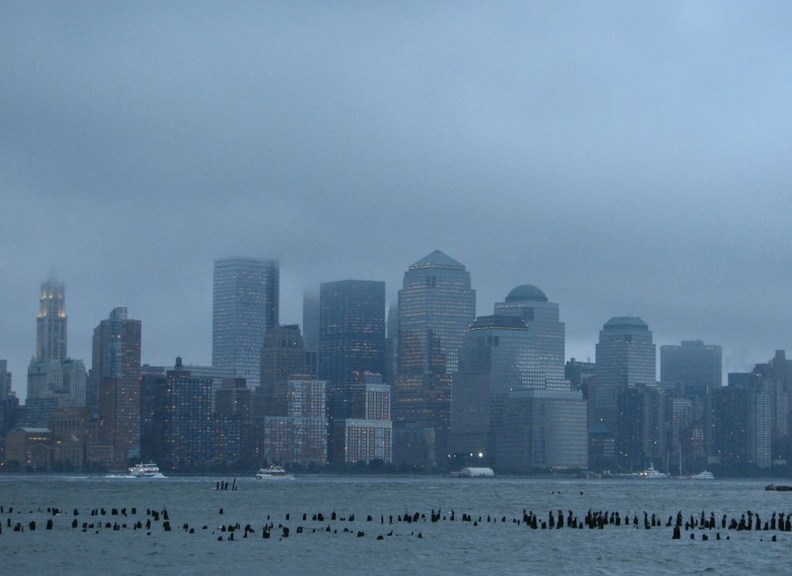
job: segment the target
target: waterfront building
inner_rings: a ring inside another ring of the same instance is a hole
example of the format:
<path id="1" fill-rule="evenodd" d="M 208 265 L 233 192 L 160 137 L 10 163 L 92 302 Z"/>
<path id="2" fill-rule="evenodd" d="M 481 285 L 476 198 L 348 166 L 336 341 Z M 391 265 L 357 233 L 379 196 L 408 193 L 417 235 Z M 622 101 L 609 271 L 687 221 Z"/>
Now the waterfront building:
<path id="1" fill-rule="evenodd" d="M 214 260 L 213 326 L 212 339 L 212 365 L 221 368 L 230 368 L 234 370 L 234 377 L 246 378 L 248 386 L 255 388 L 259 385 L 260 352 L 267 330 L 278 324 L 279 308 L 279 263 L 276 259 L 264 260 L 234 257 Z"/>
<path id="2" fill-rule="evenodd" d="M 645 322 L 638 317 L 612 317 L 604 326 L 599 335 L 599 341 L 596 345 L 596 378 L 592 398 L 594 421 L 604 423 L 611 432 L 615 427 L 617 397 L 620 389 L 638 384 L 656 384 L 656 348 L 652 340 L 652 334 Z"/>
<path id="3" fill-rule="evenodd" d="M 327 448 L 328 422 L 325 414 L 326 396 L 326 381 L 316 380 L 308 376 L 294 375 L 286 383 L 286 414 L 282 416 L 266 416 L 263 420 L 263 449 L 261 455 L 270 464 L 290 465 L 294 464 L 305 465 L 313 464 L 324 465 L 327 461 Z"/>
<path id="4" fill-rule="evenodd" d="M 219 390 L 215 390 L 213 420 L 213 460 L 215 464 L 223 466 L 231 465 L 236 466 L 253 466 L 254 440 L 254 427 L 251 420 L 252 390 L 247 387 L 245 379 L 240 378 L 224 379 Z"/>
<path id="5" fill-rule="evenodd" d="M 522 319 L 527 328 L 528 347 L 530 362 L 526 368 L 526 375 L 529 381 L 528 388 L 566 391 L 570 391 L 570 385 L 564 374 L 565 348 L 565 324 L 559 321 L 559 304 L 550 302 L 543 291 L 532 285 L 522 285 L 513 289 L 507 296 L 504 302 L 495 303 L 495 315 L 514 316 Z"/>
<path id="6" fill-rule="evenodd" d="M 753 468 L 766 469 L 773 465 L 774 443 L 785 436 L 788 423 L 779 407 L 784 400 L 782 387 L 774 374 L 772 364 L 758 364 L 750 373 L 728 373 L 728 386 L 711 390 L 711 423 L 712 431 L 710 456 L 717 463 L 743 473 Z"/>
<path id="7" fill-rule="evenodd" d="M 128 318 L 127 307 L 116 307 L 110 314 L 108 319 L 102 320 L 94 331 L 93 343 L 92 375 L 97 385 L 99 400 L 99 442 L 112 452 L 113 467 L 126 468 L 129 462 L 140 457 L 140 386 L 141 364 L 141 321 Z"/>
<path id="8" fill-rule="evenodd" d="M 495 465 L 495 431 L 501 423 L 506 401 L 510 391 L 531 389 L 537 383 L 530 371 L 532 363 L 530 346 L 531 336 L 525 322 L 518 316 L 494 316 L 478 317 L 466 331 L 459 357 L 459 370 L 453 375 L 452 386 L 451 422 L 449 436 L 449 452 L 457 457 L 474 456 L 491 465 Z"/>
<path id="9" fill-rule="evenodd" d="M 578 392 L 536 389 L 528 389 L 509 392 L 502 420 L 496 432 L 496 445 L 497 465 L 502 468 L 524 472 L 538 469 L 543 470 L 583 470 L 588 468 L 586 402 Z"/>
<path id="10" fill-rule="evenodd" d="M 666 442 L 666 424 L 669 420 L 665 412 L 666 407 L 665 396 L 662 389 L 655 385 L 637 384 L 633 386 L 620 388 L 617 394 L 617 418 L 614 432 L 616 452 L 616 464 L 623 472 L 640 472 L 653 465 L 664 472 L 668 471 L 668 446 Z"/>
<path id="11" fill-rule="evenodd" d="M 165 467 L 180 469 L 191 469 L 210 463 L 213 458 L 212 400 L 213 396 L 212 379 L 194 375 L 183 367 L 181 359 L 177 357 L 174 368 L 166 372 L 165 405 L 166 409 L 163 422 L 165 455 L 163 461 Z"/>
<path id="12" fill-rule="evenodd" d="M 447 436 L 450 423 L 451 393 L 451 374 L 457 370 L 459 349 L 466 329 L 475 319 L 475 292 L 471 287 L 470 275 L 465 266 L 437 250 L 412 264 L 404 276 L 403 287 L 398 294 L 397 371 L 393 387 L 393 419 L 405 433 L 397 436 L 395 440 L 404 439 L 411 443 L 416 439 L 431 439 L 434 443 L 434 456 L 425 463 L 444 461 L 447 456 Z M 395 446 L 395 455 L 410 455 L 411 460 L 429 453 L 427 449 Z M 435 429 L 433 434 L 425 433 L 428 428 Z"/>
<path id="13" fill-rule="evenodd" d="M 707 345 L 701 340 L 681 341 L 681 345 L 661 345 L 660 350 L 661 382 L 668 383 L 678 383 L 699 386 L 709 389 L 722 386 L 722 348 L 718 345 Z"/>
<path id="14" fill-rule="evenodd" d="M 391 398 L 391 387 L 383 383 L 382 375 L 365 373 L 359 375 L 358 382 L 353 388 L 353 402 L 352 417 L 336 421 L 332 430 L 334 438 L 330 445 L 337 452 L 331 456 L 331 461 L 349 463 L 379 461 L 387 463 L 392 461 L 392 423 L 390 414 Z"/>

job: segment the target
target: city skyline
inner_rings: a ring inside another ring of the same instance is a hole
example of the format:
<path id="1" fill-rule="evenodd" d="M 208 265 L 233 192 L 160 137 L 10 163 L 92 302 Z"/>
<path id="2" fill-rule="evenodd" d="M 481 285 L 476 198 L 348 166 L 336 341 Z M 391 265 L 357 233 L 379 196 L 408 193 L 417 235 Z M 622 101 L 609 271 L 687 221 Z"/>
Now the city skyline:
<path id="1" fill-rule="evenodd" d="M 726 361 L 727 351 L 724 349 L 724 359 L 722 373 L 723 384 L 725 385 L 727 372 L 740 372 L 749 371 L 755 364 L 769 361 L 776 350 L 785 348 L 778 346 L 767 352 L 766 357 L 749 358 L 743 368 L 727 368 Z M 241 262 L 264 264 L 274 267 L 277 276 L 280 264 L 277 258 L 263 257 L 259 258 L 247 257 L 230 257 L 228 258 L 217 258 L 213 260 L 216 269 L 217 262 Z M 26 374 L 20 372 L 21 376 L 12 376 L 12 389 L 20 399 L 24 400 L 27 396 L 26 383 L 23 379 Z M 486 316 L 492 313 L 493 308 L 497 309 L 505 305 L 502 297 L 492 302 L 484 303 L 477 300 L 476 305 L 477 312 L 484 308 L 485 312 L 476 316 Z M 655 341 L 658 350 L 656 360 L 656 375 L 659 382 L 661 364 L 659 351 L 661 345 L 668 346 L 675 346 L 681 341 L 690 340 L 679 337 L 675 341 L 673 335 L 668 342 Z M 574 352 L 567 351 L 564 361 L 574 358 L 579 361 L 588 359 L 593 363 L 596 359 L 596 347 L 597 341 L 593 339 L 591 343 L 591 354 L 584 357 L 576 356 Z M 189 364 L 212 366 L 211 345 L 210 341 L 208 358 L 190 358 Z M 34 325 L 33 331 L 34 339 L 32 346 L 35 350 L 39 346 L 36 334 L 41 328 L 40 312 L 36 320 L 30 320 Z M 167 359 L 161 362 L 153 361 L 145 356 L 146 346 L 145 338 L 142 344 L 143 356 L 142 363 L 152 365 L 170 365 Z M 540 288 L 532 285 L 520 285 L 511 292 L 528 289 L 536 290 L 546 301 L 546 297 Z M 380 282 L 376 280 L 347 279 L 326 283 L 331 284 L 339 283 Z M 60 279 L 56 280 L 50 279 L 39 283 L 40 288 L 55 281 L 63 292 L 66 283 Z M 293 324 L 303 328 L 302 317 L 302 310 L 297 311 L 297 306 L 292 313 L 297 315 L 297 320 Z M 174 349 L 168 349 L 164 351 L 165 356 L 171 357 L 180 353 L 177 344 Z M 295 302 L 302 301 L 302 292 L 298 294 L 287 295 Z M 15 375 L 10 359 L 4 358 L 7 362 L 8 371 Z M 210 301 L 207 313 L 211 325 L 212 310 L 213 306 Z M 89 342 L 87 354 L 82 355 L 90 360 L 91 356 L 91 346 Z M 395 300 L 387 303 L 387 309 L 398 304 Z M 471 273 L 472 285 L 475 291 L 475 275 Z M 291 323 L 280 321 L 279 326 L 286 326 Z M 387 293 L 398 292 L 398 289 L 388 289 Z M 256 355 L 256 367 L 260 361 L 260 355 Z M 566 321 L 563 311 L 560 318 Z M 69 313 L 69 318 L 73 321 L 73 315 Z M 551 304 L 557 310 L 558 304 Z M 75 348 L 80 348 L 78 342 Z M 35 359 L 35 352 L 31 357 Z M 144 323 L 146 319 L 140 318 Z M 70 299 L 75 299 L 74 294 Z M 39 304 L 40 309 L 43 304 Z M 73 357 L 69 353 L 69 358 Z M 716 341 L 714 345 L 718 345 Z"/>
<path id="2" fill-rule="evenodd" d="M 4 200 L 0 223 L 4 278 L 0 299 L 0 358 L 7 360 L 15 391 L 24 396 L 26 368 L 35 352 L 37 289 L 51 269 L 67 287 L 70 356 L 89 361 L 92 327 L 118 305 L 145 324 L 142 358 L 153 365 L 170 365 L 176 354 L 192 365 L 211 363 L 212 261 L 230 255 L 278 259 L 282 262 L 280 323 L 301 324 L 302 293 L 326 282 L 350 279 L 385 281 L 387 306 L 395 301 L 403 270 L 419 256 L 439 248 L 465 264 L 477 294 L 477 316 L 487 315 L 515 285 L 534 284 L 559 304 L 566 333 L 566 357 L 594 360 L 598 329 L 612 316 L 640 316 L 650 326 L 657 346 L 695 339 L 723 346 L 724 373 L 749 370 L 779 349 L 792 349 L 792 311 L 785 304 L 792 273 L 784 264 L 792 236 L 789 226 L 792 141 L 792 81 L 786 71 L 791 49 L 784 24 L 792 15 L 792 6 L 781 3 L 542 3 L 363 5 L 238 4 L 223 10 L 199 0 L 189 6 L 143 3 L 129 6 L 11 2 L 0 5 L 0 192 Z"/>

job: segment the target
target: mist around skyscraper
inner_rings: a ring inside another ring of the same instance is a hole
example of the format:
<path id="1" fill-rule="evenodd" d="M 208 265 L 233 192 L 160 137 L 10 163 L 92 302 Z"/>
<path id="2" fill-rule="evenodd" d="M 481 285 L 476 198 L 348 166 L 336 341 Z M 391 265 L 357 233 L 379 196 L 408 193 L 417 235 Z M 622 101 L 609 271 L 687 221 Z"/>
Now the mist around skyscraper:
<path id="1" fill-rule="evenodd" d="M 303 471 L 452 471 L 465 466 L 489 466 L 501 473 L 630 474 L 652 466 L 678 476 L 714 469 L 719 474 L 746 475 L 788 471 L 792 456 L 792 364 L 782 349 L 748 372 L 730 373 L 722 385 L 722 347 L 693 338 L 658 346 L 648 323 L 638 316 L 613 316 L 600 327 L 595 360 L 566 359 L 564 307 L 534 284 L 520 284 L 504 292 L 503 301 L 477 304 L 493 313 L 477 316 L 475 274 L 457 260 L 436 249 L 408 266 L 389 308 L 386 283 L 375 278 L 326 281 L 303 294 L 303 324 L 280 324 L 280 262 L 274 258 L 231 257 L 214 260 L 212 316 L 212 363 L 185 365 L 176 350 L 172 366 L 146 364 L 145 319 L 135 319 L 124 305 L 105 312 L 94 328 L 90 369 L 67 354 L 66 284 L 51 276 L 39 287 L 34 350 L 27 372 L 25 403 L 17 397 L 6 360 L 0 360 L 0 446 L 3 471 L 123 470 L 137 461 L 152 460 L 173 473 L 224 470 L 249 471 L 272 463 Z"/>

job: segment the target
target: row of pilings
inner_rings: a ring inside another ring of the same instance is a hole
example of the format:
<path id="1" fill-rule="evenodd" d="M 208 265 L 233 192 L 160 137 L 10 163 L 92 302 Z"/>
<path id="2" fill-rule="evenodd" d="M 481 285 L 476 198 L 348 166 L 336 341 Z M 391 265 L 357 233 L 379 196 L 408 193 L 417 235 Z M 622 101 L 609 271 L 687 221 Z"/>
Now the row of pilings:
<path id="1" fill-rule="evenodd" d="M 729 539 L 732 532 L 771 532 L 771 541 L 777 541 L 779 534 L 792 532 L 792 513 L 776 511 L 761 515 L 755 511 L 746 511 L 736 515 L 702 511 L 686 514 L 681 511 L 663 518 L 648 511 L 625 512 L 588 509 L 585 514 L 578 514 L 571 510 L 551 510 L 541 515 L 525 508 L 518 514 L 483 515 L 453 510 L 432 509 L 428 512 L 407 510 L 397 514 L 340 514 L 334 510 L 283 514 L 282 520 L 273 520 L 271 514 L 262 519 L 257 529 L 251 522 L 209 522 L 192 525 L 185 522 L 180 526 L 185 533 L 209 532 L 222 542 L 254 536 L 264 539 L 282 539 L 308 533 L 353 534 L 358 538 L 374 532 L 378 540 L 395 535 L 407 535 L 400 527 L 410 526 L 410 536 L 425 537 L 419 525 L 434 525 L 448 523 L 460 523 L 476 527 L 498 524 L 509 524 L 529 530 L 598 530 L 624 528 L 643 530 L 670 529 L 672 539 L 680 540 L 684 531 L 692 539 L 709 540 L 713 533 L 716 540 Z M 98 534 L 104 531 L 144 531 L 150 536 L 155 528 L 159 532 L 173 532 L 168 509 L 146 508 L 145 513 L 132 506 L 98 507 L 81 511 L 77 509 L 66 510 L 54 507 L 34 511 L 0 505 L 0 519 L 5 516 L 5 521 L 0 520 L 0 536 L 5 532 L 21 533 L 36 532 L 45 516 L 44 531 L 65 528 Z M 351 528 L 352 523 L 371 526 L 365 529 Z M 225 516 L 224 508 L 219 508 L 216 515 Z M 36 516 L 37 519 L 21 519 L 22 516 Z"/>

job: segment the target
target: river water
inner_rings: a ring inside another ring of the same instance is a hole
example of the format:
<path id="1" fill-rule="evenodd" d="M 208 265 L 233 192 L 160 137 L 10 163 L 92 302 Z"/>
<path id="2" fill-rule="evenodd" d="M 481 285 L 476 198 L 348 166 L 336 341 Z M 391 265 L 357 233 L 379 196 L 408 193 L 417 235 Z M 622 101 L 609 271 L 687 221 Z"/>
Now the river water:
<path id="1" fill-rule="evenodd" d="M 235 490 L 216 490 L 218 480 L 233 483 L 233 478 L 183 477 L 144 480 L 121 477 L 0 475 L 1 574 L 244 574 L 470 574 L 487 572 L 497 574 L 792 574 L 792 532 L 722 529 L 721 520 L 759 514 L 762 526 L 776 513 L 792 514 L 792 492 L 768 492 L 760 480 L 604 480 L 309 477 L 271 481 L 237 478 Z M 715 515 L 717 529 L 683 528 L 680 540 L 672 539 L 673 529 L 665 523 L 680 512 L 687 519 Z M 589 511 L 619 513 L 622 525 L 608 524 L 600 528 L 569 528 L 569 513 L 581 524 Z M 552 511 L 557 519 L 559 509 L 567 521 L 562 529 L 542 529 Z M 523 512 L 538 516 L 538 528 L 526 526 Z M 658 521 L 646 529 L 643 514 Z M 440 513 L 432 523 L 432 510 Z"/>

